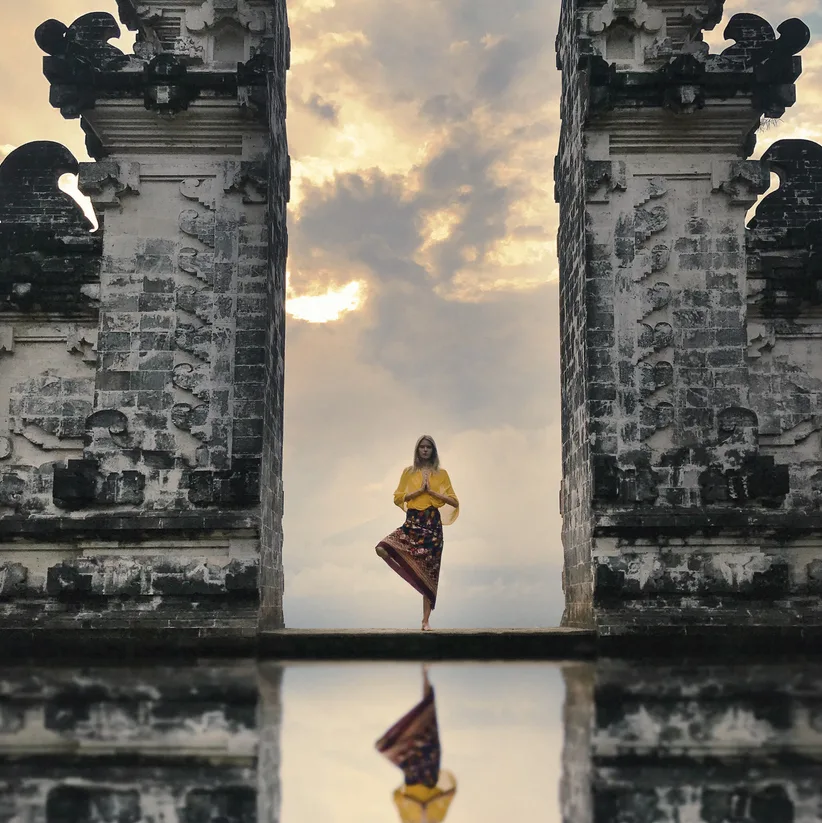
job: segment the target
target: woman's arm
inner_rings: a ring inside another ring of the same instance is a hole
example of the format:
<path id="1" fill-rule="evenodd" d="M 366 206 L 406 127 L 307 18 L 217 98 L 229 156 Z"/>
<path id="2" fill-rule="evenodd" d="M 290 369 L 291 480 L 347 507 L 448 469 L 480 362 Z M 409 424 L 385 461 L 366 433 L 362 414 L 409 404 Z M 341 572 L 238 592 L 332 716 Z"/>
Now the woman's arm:
<path id="1" fill-rule="evenodd" d="M 454 497 L 447 495 L 440 494 L 436 492 L 429 490 L 429 495 L 433 498 L 446 504 L 453 506 L 454 508 L 458 508 L 459 506 L 458 500 Z"/>
<path id="2" fill-rule="evenodd" d="M 429 489 L 428 492 L 433 498 L 443 503 L 451 506 L 455 508 L 459 508 L 459 502 L 453 489 L 451 483 L 448 473 L 443 468 L 442 476 L 437 485 L 443 490 L 442 493 Z"/>
<path id="3" fill-rule="evenodd" d="M 394 494 L 393 498 L 395 505 L 403 509 L 407 500 L 405 494 L 405 490 L 407 483 L 408 470 L 407 469 L 402 472 L 400 480 Z"/>

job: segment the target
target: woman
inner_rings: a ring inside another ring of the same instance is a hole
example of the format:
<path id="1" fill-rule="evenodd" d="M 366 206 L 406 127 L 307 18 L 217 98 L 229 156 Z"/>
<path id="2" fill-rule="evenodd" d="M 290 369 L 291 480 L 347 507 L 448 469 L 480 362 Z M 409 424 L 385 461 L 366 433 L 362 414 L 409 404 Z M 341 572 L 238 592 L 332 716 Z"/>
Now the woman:
<path id="1" fill-rule="evenodd" d="M 432 437 L 425 435 L 419 438 L 415 447 L 413 464 L 404 470 L 394 495 L 394 503 L 406 512 L 406 522 L 377 544 L 376 552 L 396 572 L 423 596 L 422 631 L 430 631 L 429 616 L 436 603 L 438 582 L 443 545 L 442 526 L 453 524 L 459 513 L 459 504 L 447 472 L 440 467 L 437 447 Z"/>
<path id="2" fill-rule="evenodd" d="M 403 823 L 442 823 L 456 792 L 456 780 L 453 774 L 440 768 L 441 753 L 434 692 L 429 680 L 427 668 L 423 665 L 423 699 L 384 734 L 376 744 L 377 750 L 404 772 L 404 784 L 394 792 L 394 800 Z"/>

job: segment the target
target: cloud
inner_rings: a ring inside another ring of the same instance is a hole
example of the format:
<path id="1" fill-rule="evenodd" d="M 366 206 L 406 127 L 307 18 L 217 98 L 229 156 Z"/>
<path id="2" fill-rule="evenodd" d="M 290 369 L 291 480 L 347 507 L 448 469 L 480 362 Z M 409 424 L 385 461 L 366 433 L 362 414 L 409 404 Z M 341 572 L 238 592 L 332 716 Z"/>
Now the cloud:
<path id="1" fill-rule="evenodd" d="M 498 98 L 507 93 L 517 79 L 523 65 L 526 61 L 529 53 L 537 49 L 537 36 L 533 35 L 524 42 L 505 38 L 496 42 L 489 48 L 486 63 L 478 78 L 476 89 L 481 98 Z"/>
<path id="2" fill-rule="evenodd" d="M 339 107 L 332 102 L 324 100 L 320 95 L 315 93 L 304 103 L 307 109 L 317 115 L 320 119 L 336 125 L 338 120 Z"/>
<path id="3" fill-rule="evenodd" d="M 489 3 L 443 3 L 432 0 L 417 6 L 412 20 L 398 0 L 377 4 L 361 0 L 308 14 L 301 10 L 293 24 L 293 41 L 313 57 L 306 61 L 292 96 L 303 100 L 309 88 L 326 97 L 333 88 L 338 128 L 329 130 L 322 141 L 298 123 L 291 139 L 296 171 L 295 248 L 314 248 L 322 231 L 327 242 L 338 243 L 341 233 L 362 250 L 348 248 L 357 262 L 365 262 L 382 277 L 425 274 L 442 283 L 442 292 L 456 300 L 480 300 L 487 292 L 536 287 L 555 276 L 553 238 L 557 213 L 552 199 L 551 164 L 558 131 L 556 112 L 559 84 L 551 52 L 534 32 L 556 20 L 556 4 L 547 0 L 517 2 L 501 13 Z M 315 268 L 304 258 L 293 270 L 295 280 L 311 281 Z M 417 254 L 400 261 L 399 235 L 419 246 Z M 543 225 L 546 235 L 538 240 L 521 231 L 523 226 Z M 358 183 L 367 200 L 352 197 L 351 187 Z M 363 214 L 360 220 L 346 212 L 354 204 Z M 362 128 L 363 121 L 378 127 L 372 132 Z M 390 134 L 390 148 L 381 142 Z"/>

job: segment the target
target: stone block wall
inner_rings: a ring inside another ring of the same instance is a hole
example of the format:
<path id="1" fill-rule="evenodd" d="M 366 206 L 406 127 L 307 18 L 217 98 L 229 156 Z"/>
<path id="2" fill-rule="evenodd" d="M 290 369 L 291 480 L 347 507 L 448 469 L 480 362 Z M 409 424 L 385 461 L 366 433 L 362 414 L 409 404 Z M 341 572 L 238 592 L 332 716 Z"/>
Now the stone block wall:
<path id="1" fill-rule="evenodd" d="M 36 31 L 53 104 L 68 118 L 80 118 L 94 163 L 78 165 L 64 147 L 50 143 L 32 143 L 13 152 L 0 168 L 0 410 L 0 458 L 4 463 L 0 484 L 0 626 L 185 627 L 252 633 L 256 628 L 260 589 L 281 592 L 264 596 L 268 625 L 282 625 L 281 539 L 282 357 L 284 340 L 285 214 L 289 181 L 284 98 L 289 43 L 284 1 L 256 0 L 157 2 L 147 5 L 120 0 L 121 21 L 138 35 L 133 55 L 125 55 L 107 42 L 121 31 L 111 14 L 89 13 L 69 25 L 50 19 Z M 64 172 L 79 172 L 79 188 L 90 197 L 100 223 L 95 232 L 74 202 L 56 187 Z M 265 559 L 265 583 L 259 573 L 261 552 Z"/>
<path id="2" fill-rule="evenodd" d="M 585 72 L 566 72 L 562 74 L 563 90 L 560 113 L 562 122 L 559 150 L 555 163 L 555 197 L 560 207 L 558 242 L 559 262 L 562 275 L 560 283 L 561 374 L 562 384 L 561 400 L 563 479 L 560 492 L 560 508 L 563 518 L 563 540 L 565 559 L 562 582 L 567 602 L 562 622 L 586 626 L 592 621 L 591 530 L 591 485 L 592 479 L 590 447 L 586 434 L 590 424 L 587 374 L 589 369 L 588 336 L 598 332 L 588 327 L 588 271 L 585 250 L 585 164 L 583 144 L 579 138 L 588 113 L 586 86 L 588 81 Z M 577 24 L 577 5 L 575 1 L 563 3 L 557 42 L 558 66 L 577 66 L 580 60 L 580 44 L 575 35 Z"/>
<path id="3" fill-rule="evenodd" d="M 762 117 L 778 118 L 792 102 L 809 29 L 799 20 L 784 21 L 777 31 L 756 15 L 734 14 L 724 32 L 736 45 L 711 55 L 700 33 L 719 22 L 721 2 L 683 9 L 664 2 L 612 2 L 583 4 L 575 9 L 576 29 L 563 28 L 559 39 L 567 105 L 575 99 L 569 81 L 581 77 L 585 86 L 582 123 L 563 120 L 563 144 L 575 143 L 584 156 L 585 300 L 578 303 L 576 322 L 587 327 L 584 358 L 563 348 L 564 435 L 584 457 L 592 478 L 590 485 L 578 481 L 575 461 L 566 459 L 564 484 L 587 500 L 589 535 L 580 533 L 577 515 L 565 511 L 566 623 L 596 626 L 602 635 L 680 631 L 745 625 L 769 627 L 818 623 L 820 599 L 816 568 L 822 560 L 822 525 L 814 482 L 820 468 L 818 409 L 822 356 L 813 334 L 817 293 L 820 148 L 805 141 L 779 141 L 758 161 L 749 161 Z M 778 174 L 782 185 L 759 204 L 756 217 L 746 228 L 746 212 L 769 187 L 771 170 Z M 561 257 L 561 288 L 571 289 L 578 278 L 578 266 Z M 583 592 L 566 584 L 580 564 L 590 573 Z M 572 206 L 561 201 L 564 222 L 575 218 Z M 571 60 L 568 39 L 576 42 L 580 58 Z"/>
<path id="4" fill-rule="evenodd" d="M 265 381 L 261 478 L 261 509 L 260 628 L 280 628 L 283 624 L 283 600 L 285 584 L 282 561 L 282 519 L 284 500 L 282 480 L 283 442 L 284 350 L 285 328 L 286 260 L 288 248 L 286 208 L 290 195 L 290 166 L 286 127 L 286 100 L 285 85 L 282 81 L 290 64 L 290 41 L 284 4 L 278 4 L 275 14 L 272 61 L 268 77 L 268 117 L 271 146 L 268 165 L 269 217 L 268 223 L 269 265 L 266 296 Z"/>

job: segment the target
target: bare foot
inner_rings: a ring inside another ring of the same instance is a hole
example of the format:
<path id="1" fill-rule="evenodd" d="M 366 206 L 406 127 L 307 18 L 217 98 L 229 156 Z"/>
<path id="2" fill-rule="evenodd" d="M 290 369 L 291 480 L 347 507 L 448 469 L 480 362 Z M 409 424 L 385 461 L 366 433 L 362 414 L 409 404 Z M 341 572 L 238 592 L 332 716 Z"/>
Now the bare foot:
<path id="1" fill-rule="evenodd" d="M 432 631 L 432 629 L 427 621 L 426 621 L 422 623 L 422 631 Z"/>
<path id="2" fill-rule="evenodd" d="M 378 556 L 384 559 L 388 558 L 388 554 L 387 552 L 383 547 L 379 546 L 377 546 L 375 550 Z"/>

